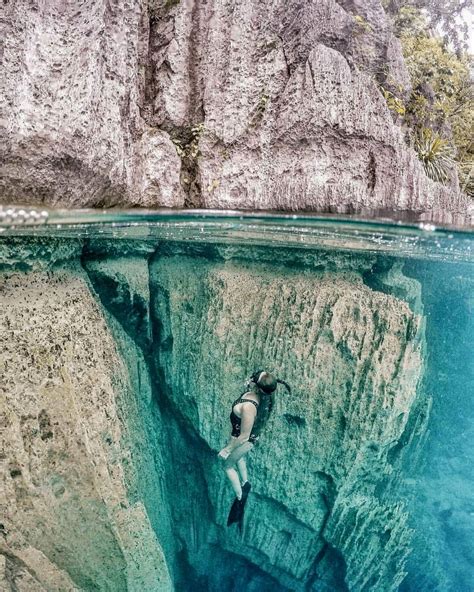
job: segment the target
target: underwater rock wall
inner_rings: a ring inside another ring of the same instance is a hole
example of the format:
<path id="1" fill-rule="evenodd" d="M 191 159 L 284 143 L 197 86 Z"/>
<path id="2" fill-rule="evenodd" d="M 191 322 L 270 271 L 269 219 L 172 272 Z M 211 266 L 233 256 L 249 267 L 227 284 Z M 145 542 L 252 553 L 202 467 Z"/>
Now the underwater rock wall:
<path id="1" fill-rule="evenodd" d="M 271 249 L 153 244 L 139 241 L 58 241 L 52 245 L 39 239 L 10 246 L 5 255 L 14 267 L 0 276 L 6 344 L 0 357 L 7 404 L 3 410 L 6 516 L 1 572 L 6 589 L 62 589 L 215 591 L 244 589 L 250 592 L 300 590 L 394 591 L 405 575 L 406 557 L 412 542 L 406 506 L 398 490 L 401 472 L 427 430 L 420 383 L 424 329 L 419 312 L 391 294 L 409 294 L 415 303 L 420 284 L 404 276 L 400 268 L 384 269 L 377 291 L 364 284 L 364 274 L 376 265 L 377 257 L 280 249 L 277 262 Z M 271 420 L 249 462 L 252 485 L 243 538 L 225 525 L 232 494 L 216 454 L 228 438 L 230 403 L 238 394 L 243 377 L 262 365 L 273 369 L 293 386 L 292 396 L 279 392 Z"/>
<path id="2" fill-rule="evenodd" d="M 290 269 L 274 262 L 199 260 L 183 256 L 158 256 L 150 265 L 152 306 L 159 321 L 158 341 L 153 344 L 170 406 L 189 436 L 187 457 L 201 475 L 205 491 L 193 489 L 185 473 L 179 476 L 215 523 L 211 529 L 200 513 L 185 515 L 190 500 L 176 500 L 180 535 L 186 542 L 189 563 L 204 578 L 210 567 L 202 560 L 203 546 L 218 547 L 244 556 L 278 580 L 282 587 L 294 590 L 395 590 L 405 574 L 404 567 L 411 540 L 405 505 L 382 485 L 391 476 L 396 481 L 397 462 L 389 455 L 404 433 L 412 411 L 416 409 L 417 391 L 422 370 L 423 327 L 405 302 L 364 286 L 361 275 L 344 266 L 343 257 L 332 274 Z M 271 368 L 294 388 L 292 398 L 281 391 L 276 399 L 276 410 L 250 461 L 253 488 L 248 502 L 243 540 L 224 526 L 232 495 L 215 455 L 228 438 L 230 404 L 237 395 L 236 386 L 257 367 Z M 178 457 L 184 453 L 177 444 L 174 451 Z"/>
<path id="3" fill-rule="evenodd" d="M 174 581 L 177 568 L 177 544 L 170 511 L 170 502 L 176 494 L 169 485 L 170 473 L 173 469 L 168 454 L 169 440 L 163 415 L 157 403 L 159 384 L 151 361 L 153 330 L 151 322 L 148 257 L 156 250 L 154 245 L 127 243 L 118 245 L 111 241 L 87 241 L 83 251 L 82 262 L 112 333 L 119 353 L 128 371 L 131 391 L 124 403 L 128 439 L 127 444 L 133 451 L 129 466 L 128 493 L 132 499 L 143 503 L 151 523 L 165 554 L 167 565 Z"/>
<path id="4" fill-rule="evenodd" d="M 91 292 L 87 278 L 76 259 L 68 269 L 37 270 L 28 274 L 13 272 L 0 275 L 0 306 L 1 442 L 3 470 L 0 581 L 1 589 L 6 591 L 123 590 L 172 590 L 167 565 L 141 496 L 134 497 L 130 472 L 141 465 L 131 444 L 130 432 L 140 433 L 141 419 L 132 403 L 140 394 L 131 380 L 102 314 Z M 32 264 L 25 249 L 25 266 Z"/>

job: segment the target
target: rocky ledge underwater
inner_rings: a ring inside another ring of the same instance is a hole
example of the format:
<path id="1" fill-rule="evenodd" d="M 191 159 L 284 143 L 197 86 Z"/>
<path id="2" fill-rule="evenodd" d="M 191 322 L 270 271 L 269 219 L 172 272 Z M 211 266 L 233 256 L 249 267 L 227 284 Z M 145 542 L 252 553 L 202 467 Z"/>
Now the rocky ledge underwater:
<path id="1" fill-rule="evenodd" d="M 187 219 L 162 225 L 146 222 L 114 228 L 111 223 L 84 229 L 7 232 L 0 235 L 0 366 L 2 459 L 4 470 L 0 556 L 0 580 L 4 590 L 165 591 L 282 591 L 467 592 L 473 589 L 474 541 L 473 456 L 474 426 L 472 336 L 473 283 L 472 234 L 315 220 L 291 233 L 276 219 L 274 236 L 257 220 L 204 231 Z M 291 383 L 292 395 L 279 391 L 273 415 L 249 461 L 252 488 L 247 505 L 243 533 L 225 525 L 233 495 L 216 454 L 228 439 L 230 404 L 242 390 L 245 378 L 262 366 Z"/>

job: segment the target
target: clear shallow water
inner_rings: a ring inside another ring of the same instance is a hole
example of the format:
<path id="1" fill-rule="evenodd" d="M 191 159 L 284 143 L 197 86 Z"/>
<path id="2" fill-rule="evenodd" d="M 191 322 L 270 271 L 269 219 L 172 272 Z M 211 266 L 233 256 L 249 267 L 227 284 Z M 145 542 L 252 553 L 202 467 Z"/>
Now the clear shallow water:
<path id="1" fill-rule="evenodd" d="M 0 221 L 0 232 L 5 236 L 46 236 L 70 238 L 111 238 L 137 240 L 160 240 L 207 241 L 209 236 L 213 243 L 248 243 L 272 246 L 324 247 L 390 253 L 408 256 L 421 256 L 428 258 L 471 261 L 473 256 L 470 230 L 454 227 L 439 227 L 429 222 L 408 223 L 403 221 L 379 220 L 362 220 L 350 217 L 259 214 L 239 212 L 197 211 L 187 210 L 177 213 L 173 210 L 151 211 L 132 210 L 124 211 L 103 210 L 99 211 L 89 210 L 63 211 L 34 210 L 35 216 L 18 215 L 17 211 L 25 213 L 29 211 L 16 208 L 10 210 L 4 209 Z M 16 219 L 7 214 L 9 210 L 16 212 Z"/>
<path id="2" fill-rule="evenodd" d="M 474 541 L 473 468 L 474 417 L 473 306 L 473 234 L 466 230 L 436 228 L 429 224 L 402 224 L 330 218 L 203 213 L 102 213 L 80 212 L 39 218 L 40 225 L 5 225 L 0 237 L 5 287 L 14 273 L 33 274 L 39 270 L 85 272 L 129 370 L 140 353 L 145 361 L 156 422 L 167 423 L 166 454 L 158 443 L 151 454 L 164 459 L 167 489 L 160 502 L 169 508 L 175 540 L 169 541 L 163 517 L 155 515 L 152 486 L 135 486 L 135 495 L 142 499 L 163 547 L 176 589 L 211 590 L 336 590 L 469 591 L 473 589 Z M 227 426 L 215 418 L 228 415 L 227 404 L 250 368 L 272 363 L 291 382 L 298 399 L 279 403 L 277 414 L 251 464 L 255 495 L 249 499 L 248 518 L 243 543 L 225 528 L 225 514 L 231 495 L 213 453 L 225 442 Z M 188 499 L 206 499 L 199 522 Z M 208 378 L 224 371 L 230 376 L 213 387 Z M 62 567 L 79 581 L 80 565 Z M 375 344 L 371 349 L 358 349 L 365 336 Z M 395 351 L 400 360 L 385 377 Z M 279 328 L 258 331 L 263 315 L 267 326 Z M 240 288 L 250 294 L 242 301 L 236 295 Z M 261 281 L 267 300 L 254 288 Z M 150 471 L 142 449 L 142 470 Z M 274 440 L 281 433 L 286 446 Z M 187 463 L 178 460 L 191 453 Z"/>

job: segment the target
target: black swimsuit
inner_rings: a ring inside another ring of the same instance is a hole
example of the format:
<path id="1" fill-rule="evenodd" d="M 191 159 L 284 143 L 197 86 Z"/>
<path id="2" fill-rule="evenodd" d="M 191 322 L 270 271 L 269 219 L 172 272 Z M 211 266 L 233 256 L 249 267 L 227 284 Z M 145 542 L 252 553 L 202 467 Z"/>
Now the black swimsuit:
<path id="1" fill-rule="evenodd" d="M 258 403 L 250 399 L 242 398 L 241 395 L 232 405 L 232 410 L 230 415 L 230 419 L 232 427 L 232 431 L 231 435 L 234 437 L 239 437 L 241 432 L 241 419 L 234 413 L 233 409 L 236 404 L 243 402 L 247 402 L 251 403 L 255 406 L 258 412 Z M 255 443 L 258 437 L 257 434 L 253 433 L 253 427 L 248 442 Z"/>

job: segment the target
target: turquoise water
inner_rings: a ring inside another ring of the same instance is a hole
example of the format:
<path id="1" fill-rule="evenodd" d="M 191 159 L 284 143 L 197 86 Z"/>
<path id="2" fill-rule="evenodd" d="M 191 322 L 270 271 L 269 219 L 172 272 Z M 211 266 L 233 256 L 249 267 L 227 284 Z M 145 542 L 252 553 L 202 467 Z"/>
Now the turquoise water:
<path id="1" fill-rule="evenodd" d="M 383 221 L 228 213 L 80 212 L 14 218 L 4 216 L 4 230 L 0 235 L 1 297 L 8 305 L 4 332 L 15 355 L 32 356 L 29 364 L 41 374 L 40 346 L 56 348 L 50 376 L 87 377 L 71 389 L 71 400 L 27 379 L 6 360 L 2 366 L 8 381 L 7 401 L 21 410 L 23 393 L 37 393 L 38 410 L 19 423 L 37 422 L 43 437 L 17 454 L 18 442 L 10 441 L 9 459 L 16 500 L 35 499 L 27 510 L 8 513 L 9 533 L 18 532 L 83 590 L 279 590 L 470 591 L 474 589 L 474 490 L 473 234 L 467 230 Z M 216 456 L 228 437 L 229 405 L 241 391 L 246 378 L 257 368 L 266 367 L 292 384 L 292 397 L 278 392 L 274 414 L 248 460 L 252 490 L 247 504 L 243 535 L 225 522 L 233 494 Z M 87 442 L 55 468 L 45 460 L 66 447 L 70 407 L 86 425 Z M 133 545 L 126 541 L 124 527 L 114 513 L 119 505 L 144 508 L 151 531 L 140 525 Z M 97 484 L 92 490 L 84 485 L 116 470 L 123 474 L 125 493 L 110 502 Z M 83 394 L 98 378 L 109 375 L 110 397 L 93 412 L 94 402 Z M 74 331 L 75 355 L 64 356 L 68 346 L 54 329 L 61 314 Z M 75 503 L 66 505 L 70 520 L 44 537 L 34 531 L 63 515 L 69 490 Z M 65 492 L 53 496 L 48 515 L 39 502 L 60 478 Z M 96 438 L 114 440 L 115 452 L 91 452 Z M 102 350 L 106 332 L 111 334 L 118 362 Z M 121 435 L 104 435 L 116 409 Z M 42 469 L 18 489 L 18 480 L 36 464 Z M 77 468 L 88 457 L 101 458 L 87 474 Z M 65 411 L 44 428 L 45 421 L 64 400 Z M 98 549 L 96 553 L 74 553 L 82 537 L 85 548 Z M 100 427 L 95 420 L 104 408 L 108 417 Z"/>

